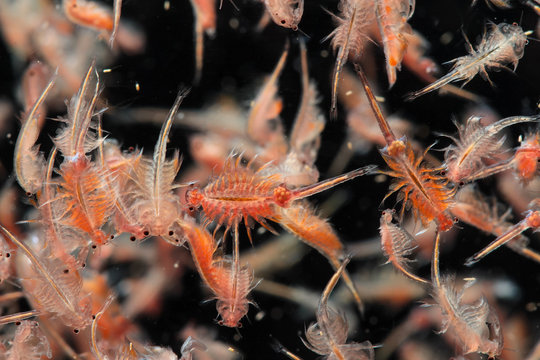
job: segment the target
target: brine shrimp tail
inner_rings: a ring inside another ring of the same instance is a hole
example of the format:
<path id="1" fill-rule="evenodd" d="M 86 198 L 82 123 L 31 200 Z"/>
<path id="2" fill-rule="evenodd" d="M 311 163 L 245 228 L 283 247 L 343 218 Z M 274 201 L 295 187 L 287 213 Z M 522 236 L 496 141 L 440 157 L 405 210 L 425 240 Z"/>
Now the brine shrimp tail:
<path id="1" fill-rule="evenodd" d="M 471 266 L 489 254 L 518 236 L 523 232 L 532 227 L 536 227 L 540 226 L 540 213 L 536 211 L 530 212 L 528 216 L 517 224 L 512 227 L 506 232 L 500 236 L 482 250 L 466 260 L 465 265 L 467 266 Z"/>
<path id="2" fill-rule="evenodd" d="M 114 0 L 113 11 L 113 25 L 111 33 L 109 40 L 109 46 L 112 50 L 114 47 L 114 45 L 120 24 L 121 10 L 122 4 L 122 0 Z"/>
<path id="3" fill-rule="evenodd" d="M 44 178 L 45 160 L 42 154 L 40 154 L 38 148 L 35 144 L 39 135 L 38 117 L 41 115 L 37 113 L 54 85 L 56 78 L 56 72 L 33 106 L 30 112 L 25 116 L 25 120 L 19 133 L 15 147 L 14 156 L 14 168 L 17 180 L 22 188 L 29 194 L 34 194 L 40 189 Z"/>
<path id="4" fill-rule="evenodd" d="M 397 140 L 397 139 L 384 116 L 380 107 L 373 93 L 363 69 L 359 64 L 355 64 L 355 70 L 361 80 L 364 90 L 369 101 L 373 112 L 376 118 L 382 134 L 388 146 Z"/>
<path id="5" fill-rule="evenodd" d="M 452 71 L 446 75 L 440 78 L 436 81 L 432 83 L 420 90 L 407 94 L 405 98 L 406 101 L 411 101 L 430 92 L 441 88 L 446 85 L 450 84 L 451 82 L 458 81 L 463 79 L 463 75 L 457 69 Z"/>
<path id="6" fill-rule="evenodd" d="M 356 169 L 344 174 L 310 185 L 292 191 L 291 201 L 305 198 L 326 190 L 360 176 L 371 174 L 373 174 L 378 167 L 375 165 L 369 165 L 364 167 Z"/>

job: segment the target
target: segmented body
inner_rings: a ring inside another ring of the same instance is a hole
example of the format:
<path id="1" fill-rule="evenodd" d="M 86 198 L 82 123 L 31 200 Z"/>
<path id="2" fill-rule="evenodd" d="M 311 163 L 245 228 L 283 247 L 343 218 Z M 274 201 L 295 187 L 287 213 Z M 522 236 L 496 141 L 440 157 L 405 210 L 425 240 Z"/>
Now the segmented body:
<path id="1" fill-rule="evenodd" d="M 438 174 L 439 169 L 431 169 L 422 164 L 423 156 L 416 157 L 410 145 L 403 137 L 401 140 L 396 140 L 388 146 L 381 150 L 381 154 L 391 170 L 384 172 L 388 175 L 397 178 L 386 197 L 399 190 L 398 200 L 402 200 L 402 217 L 405 209 L 410 205 L 416 216 L 425 225 L 434 220 L 437 222 L 438 226 L 441 231 L 447 231 L 452 227 L 454 222 L 448 210 L 451 205 L 454 191 L 447 187 L 447 181 Z"/>

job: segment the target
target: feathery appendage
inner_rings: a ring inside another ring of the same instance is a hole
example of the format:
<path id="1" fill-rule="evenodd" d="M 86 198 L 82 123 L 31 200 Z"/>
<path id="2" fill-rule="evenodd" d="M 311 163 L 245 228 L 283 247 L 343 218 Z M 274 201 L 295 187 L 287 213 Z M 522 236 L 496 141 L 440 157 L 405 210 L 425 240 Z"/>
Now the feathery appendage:
<path id="1" fill-rule="evenodd" d="M 443 333 L 450 332 L 458 341 L 461 346 L 463 354 L 478 353 L 486 354 L 491 358 L 495 358 L 501 354 L 503 345 L 503 336 L 498 317 L 494 311 L 489 305 L 484 297 L 472 304 L 464 304 L 463 299 L 464 291 L 473 284 L 469 281 L 462 291 L 458 291 L 455 286 L 455 278 L 452 276 L 446 276 L 442 278 L 439 273 L 439 259 L 440 233 L 437 233 L 432 262 L 432 269 L 433 297 L 440 308 L 443 316 L 443 321 L 439 333 Z"/>
<path id="2" fill-rule="evenodd" d="M 465 81 L 465 84 L 480 73 L 483 78 L 491 82 L 487 73 L 487 69 L 496 69 L 506 68 L 506 64 L 514 64 L 514 71 L 517 67 L 519 60 L 523 57 L 528 33 L 523 32 L 522 28 L 516 24 L 510 24 L 502 23 L 500 24 L 491 24 L 491 28 L 490 32 L 484 35 L 481 41 L 475 50 L 466 38 L 470 54 L 458 58 L 451 61 L 454 64 L 452 70 L 446 75 L 422 89 L 408 95 L 407 99 L 411 100 L 456 81 Z"/>
<path id="3" fill-rule="evenodd" d="M 477 173 L 484 171 L 484 164 L 482 160 L 491 158 L 495 156 L 499 153 L 504 141 L 504 137 L 499 139 L 497 136 L 502 130 L 511 125 L 528 122 L 536 122 L 540 120 L 540 117 L 536 116 L 529 117 L 525 116 L 516 116 L 506 118 L 485 126 L 481 125 L 481 118 L 473 116 L 467 119 L 467 124 L 461 125 L 456 124 L 459 134 L 459 138 L 449 137 L 454 141 L 455 145 L 448 146 L 445 153 L 445 165 L 447 172 L 447 178 L 454 183 L 467 182 L 469 178 L 478 179 Z"/>
<path id="4" fill-rule="evenodd" d="M 382 250 L 388 258 L 387 263 L 392 263 L 396 269 L 409 278 L 422 283 L 429 283 L 429 282 L 412 273 L 408 263 L 412 261 L 408 256 L 411 255 L 416 247 L 413 244 L 415 240 L 407 231 L 400 226 L 392 223 L 393 214 L 393 210 L 384 210 L 380 220 L 380 230 Z"/>

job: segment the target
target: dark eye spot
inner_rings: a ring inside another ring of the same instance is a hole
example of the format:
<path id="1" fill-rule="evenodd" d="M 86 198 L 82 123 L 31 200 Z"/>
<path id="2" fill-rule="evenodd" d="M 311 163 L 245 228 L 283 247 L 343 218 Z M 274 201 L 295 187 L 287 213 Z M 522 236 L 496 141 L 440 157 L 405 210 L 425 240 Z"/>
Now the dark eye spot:
<path id="1" fill-rule="evenodd" d="M 136 239 L 136 237 L 132 235 L 130 238 L 131 241 L 135 241 Z"/>
<path id="2" fill-rule="evenodd" d="M 18 322 L 14 322 L 16 323 L 14 324 L 18 326 L 22 324 L 21 323 L 20 321 L 16 321 Z"/>
<path id="3" fill-rule="evenodd" d="M 78 329 L 73 329 L 73 331 L 76 335 L 77 334 L 81 331 Z"/>
<path id="4" fill-rule="evenodd" d="M 5 256 L 7 258 L 8 258 L 12 255 L 10 253 L 6 253 Z"/>
<path id="5" fill-rule="evenodd" d="M 146 236 L 150 235 L 149 234 L 149 231 L 147 230 L 146 230 L 142 233 Z"/>
<path id="6" fill-rule="evenodd" d="M 86 263 L 83 263 L 82 266 L 84 269 L 86 267 Z"/>
<path id="7" fill-rule="evenodd" d="M 110 235 L 110 238 L 111 240 L 114 239 L 115 236 L 114 235 Z"/>
<path id="8" fill-rule="evenodd" d="M 456 217 L 453 219 L 454 223 L 458 223 L 459 221 L 460 220 Z"/>
<path id="9" fill-rule="evenodd" d="M 32 193 L 30 192 L 26 192 L 26 194 L 28 197 L 32 195 Z"/>
<path id="10" fill-rule="evenodd" d="M 96 319 L 96 315 L 92 315 L 92 319 L 95 320 Z"/>
<path id="11" fill-rule="evenodd" d="M 444 170 L 443 169 L 440 173 L 441 176 L 446 176 L 446 171 Z"/>
<path id="12" fill-rule="evenodd" d="M 466 184 L 462 181 L 460 181 L 458 185 L 461 187 L 462 187 Z"/>
<path id="13" fill-rule="evenodd" d="M 285 24 L 287 22 L 285 20 L 281 20 L 281 24 Z"/>
<path id="14" fill-rule="evenodd" d="M 170 230 L 172 231 L 168 231 L 170 232 L 168 233 L 170 237 L 171 236 L 174 235 L 174 231 Z"/>
<path id="15" fill-rule="evenodd" d="M 93 244 L 92 244 L 91 248 L 94 249 L 98 248 L 97 247 L 97 245 Z"/>
<path id="16" fill-rule="evenodd" d="M 68 274 L 69 273 L 69 269 L 64 269 L 63 272 L 64 274 Z"/>
<path id="17" fill-rule="evenodd" d="M 131 145 L 128 149 L 129 152 L 133 152 L 134 151 L 134 147 L 132 146 Z"/>

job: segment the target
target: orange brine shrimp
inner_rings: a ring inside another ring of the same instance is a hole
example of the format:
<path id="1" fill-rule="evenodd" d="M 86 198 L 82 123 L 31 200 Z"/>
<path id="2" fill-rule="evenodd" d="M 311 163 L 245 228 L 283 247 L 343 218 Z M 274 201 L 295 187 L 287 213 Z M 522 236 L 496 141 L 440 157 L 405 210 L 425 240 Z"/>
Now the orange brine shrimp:
<path id="1" fill-rule="evenodd" d="M 432 263 L 432 270 L 433 296 L 441 310 L 443 316 L 443 320 L 440 333 L 445 333 L 448 331 L 457 339 L 461 346 L 463 354 L 478 353 L 485 354 L 494 359 L 501 354 L 503 347 L 503 335 L 499 320 L 494 310 L 489 305 L 484 297 L 481 298 L 476 302 L 470 305 L 463 302 L 463 296 L 466 289 L 472 285 L 472 281 L 468 281 L 463 290 L 459 292 L 455 287 L 455 280 L 453 276 L 446 276 L 441 278 L 439 272 L 439 258 L 440 232 L 436 237 Z"/>
<path id="2" fill-rule="evenodd" d="M 410 26 L 407 22 L 413 15 L 415 6 L 415 0 L 376 0 L 376 12 L 377 20 L 382 39 L 386 61 L 386 67 L 389 84 L 391 88 L 396 81 L 397 77 L 396 70 L 401 70 L 401 62 L 407 49 L 408 43 L 407 35 L 411 34 L 412 30 Z"/>
<path id="3" fill-rule="evenodd" d="M 424 226 L 435 219 L 440 231 L 448 231 L 455 222 L 448 211 L 451 206 L 453 196 L 455 191 L 447 187 L 447 181 L 438 174 L 440 170 L 427 167 L 422 161 L 428 150 L 421 156 L 415 155 L 411 145 L 405 137 L 397 140 L 383 115 L 377 102 L 370 88 L 364 73 L 360 66 L 356 64 L 356 69 L 364 85 L 364 89 L 370 102 L 377 119 L 379 126 L 387 144 L 387 146 L 379 151 L 391 170 L 382 172 L 397 179 L 391 186 L 390 191 L 385 197 L 385 199 L 395 192 L 399 191 L 398 200 L 402 200 L 401 219 L 406 208 L 410 205 L 416 217 L 420 219 Z"/>
<path id="4" fill-rule="evenodd" d="M 482 77 L 490 82 L 487 72 L 488 69 L 507 69 L 505 65 L 510 64 L 514 64 L 514 70 L 516 69 L 519 61 L 523 56 L 525 46 L 528 42 L 527 37 L 531 33 L 527 32 L 523 32 L 522 28 L 516 24 L 510 24 L 503 23 L 499 24 L 491 24 L 491 28 L 490 32 L 484 35 L 476 50 L 466 39 L 468 48 L 470 55 L 460 57 L 451 61 L 454 65 L 451 71 L 446 75 L 424 88 L 408 95 L 408 99 L 411 100 L 437 89 L 452 82 L 459 81 L 465 81 L 464 85 L 479 73 Z"/>
<path id="5" fill-rule="evenodd" d="M 310 325 L 306 332 L 306 340 L 302 339 L 305 345 L 311 350 L 329 360 L 374 360 L 374 352 L 372 344 L 368 341 L 361 343 L 347 343 L 348 325 L 347 319 L 339 312 L 328 306 L 328 300 L 331 293 L 349 261 L 349 259 L 345 259 L 337 271 L 332 277 L 325 288 L 319 303 L 316 315 L 317 322 Z"/>
<path id="6" fill-rule="evenodd" d="M 295 189 L 290 189 L 286 184 L 282 182 L 279 173 L 266 176 L 262 174 L 270 164 L 263 166 L 256 171 L 250 170 L 250 164 L 246 166 L 240 164 L 242 158 L 238 157 L 235 161 L 231 156 L 227 161 L 223 170 L 216 178 L 203 188 L 194 187 L 186 192 L 186 201 L 189 206 L 195 209 L 201 207 L 209 223 L 215 221 L 218 226 L 225 225 L 227 230 L 243 221 L 246 225 L 250 239 L 250 219 L 253 219 L 269 230 L 270 229 L 265 219 L 276 221 L 276 207 L 288 207 L 295 201 L 311 196 L 359 176 L 371 173 L 376 168 L 372 166 L 367 166 L 327 180 Z"/>
<path id="7" fill-rule="evenodd" d="M 267 11 L 270 15 L 275 24 L 287 28 L 289 28 L 295 31 L 298 30 L 298 25 L 301 20 L 303 14 L 304 8 L 304 0 L 263 0 Z"/>
<path id="8" fill-rule="evenodd" d="M 16 142 L 14 154 L 14 168 L 17 180 L 23 189 L 29 194 L 35 194 L 40 188 L 44 179 L 45 169 L 45 160 L 39 149 L 35 144 L 38 138 L 40 130 L 38 123 L 38 119 L 45 114 L 39 114 L 40 108 L 54 84 L 56 79 L 56 75 L 54 75 L 26 116 Z"/>
<path id="9" fill-rule="evenodd" d="M 527 184 L 537 176 L 539 169 L 538 164 L 540 157 L 540 132 L 529 133 L 521 143 L 519 147 L 516 151 L 513 159 L 514 165 L 514 170 L 517 176 L 523 184 Z"/>
<path id="10" fill-rule="evenodd" d="M 408 262 L 414 261 L 407 257 L 411 255 L 415 248 L 413 244 L 416 240 L 407 231 L 400 226 L 392 223 L 393 215 L 393 210 L 384 210 L 380 220 L 380 230 L 382 250 L 388 258 L 387 263 L 392 263 L 396 269 L 409 278 L 424 283 L 429 283 L 425 280 L 412 273 L 409 267 Z"/>
<path id="11" fill-rule="evenodd" d="M 7 360 L 18 360 L 22 359 L 29 360 L 38 360 L 43 358 L 44 356 L 50 359 L 52 356 L 52 351 L 48 339 L 39 327 L 39 323 L 35 321 L 22 321 L 17 327 L 14 338 L 11 341 L 11 347 L 5 352 L 4 357 L 0 358 Z"/>
<path id="12" fill-rule="evenodd" d="M 375 20 L 375 14 L 372 1 L 362 0 L 341 0 L 338 6 L 340 10 L 340 17 L 333 15 L 338 25 L 324 40 L 331 38 L 331 43 L 334 53 L 338 48 L 337 58 L 332 77 L 332 94 L 330 115 L 332 120 L 337 117 L 337 98 L 339 81 L 343 67 L 349 58 L 356 62 L 360 57 L 365 44 L 368 40 L 367 31 L 369 27 Z"/>
<path id="13" fill-rule="evenodd" d="M 331 225 L 325 220 L 316 215 L 313 209 L 307 204 L 303 202 L 298 202 L 287 208 L 281 208 L 280 214 L 278 219 L 281 226 L 298 237 L 307 244 L 315 249 L 328 259 L 334 269 L 338 269 L 341 265 L 343 260 L 347 255 L 345 248 Z M 355 285 L 347 271 L 343 269 L 343 278 L 361 312 L 363 312 L 363 303 Z"/>
<path id="14" fill-rule="evenodd" d="M 82 291 L 82 279 L 77 269 L 78 267 L 74 259 L 68 255 L 62 260 L 51 255 L 46 247 L 40 253 L 36 253 L 24 243 L 20 241 L 8 231 L 0 225 L 3 236 L 13 242 L 24 254 L 32 264 L 32 270 L 28 277 L 22 278 L 22 285 L 35 308 L 42 313 L 57 316 L 65 325 L 73 327 L 76 333 L 85 328 L 91 323 L 91 298 Z"/>
<path id="15" fill-rule="evenodd" d="M 174 233 L 173 226 L 181 213 L 180 204 L 173 191 L 175 179 L 181 165 L 178 150 L 174 155 L 172 160 L 166 160 L 166 147 L 169 134 L 173 121 L 183 100 L 190 91 L 182 88 L 179 92 L 166 120 L 162 126 L 152 159 L 143 158 L 135 164 L 131 178 L 130 188 L 127 195 L 127 207 L 131 212 L 130 217 L 137 219 L 136 223 L 146 228 L 144 235 L 159 236 L 170 242 Z M 175 246 L 180 242 L 177 236 L 176 241 L 171 241 Z"/>
<path id="16" fill-rule="evenodd" d="M 461 183 L 469 181 L 469 178 L 477 179 L 477 173 L 486 170 L 482 160 L 498 156 L 505 139 L 497 137 L 500 132 L 507 127 L 515 124 L 527 122 L 536 122 L 540 120 L 538 116 L 529 117 L 523 116 L 517 116 L 506 118 L 485 126 L 481 122 L 482 118 L 473 116 L 468 118 L 465 125 L 460 125 L 456 124 L 459 132 L 459 138 L 449 137 L 454 141 L 455 145 L 451 145 L 446 149 L 445 156 L 445 165 L 448 179 L 455 183 Z"/>
<path id="17" fill-rule="evenodd" d="M 100 88 L 99 78 L 92 63 L 77 95 L 71 98 L 68 108 L 68 117 L 64 120 L 67 124 L 54 139 L 54 143 L 64 158 L 58 171 L 61 177 L 55 199 L 51 199 L 62 224 L 76 228 L 88 234 L 95 245 L 103 245 L 110 238 L 101 229 L 112 213 L 114 198 L 110 196 L 104 179 L 108 177 L 108 170 L 91 161 L 87 154 L 98 146 L 100 140 L 94 130 L 95 126 L 93 122 L 94 111 Z"/>
<path id="18" fill-rule="evenodd" d="M 222 319 L 220 324 L 230 327 L 238 327 L 242 318 L 247 314 L 250 301 L 246 298 L 253 287 L 253 274 L 246 266 L 240 267 L 239 263 L 235 263 L 229 259 L 222 258 L 215 255 L 217 248 L 217 244 L 211 234 L 194 223 L 184 222 L 181 226 L 187 241 L 189 243 L 192 255 L 200 275 L 204 282 L 211 290 L 217 298 L 217 302 L 216 307 Z"/>
<path id="19" fill-rule="evenodd" d="M 509 227 L 506 232 L 501 235 L 482 250 L 471 257 L 466 261 L 466 265 L 471 265 L 477 262 L 501 246 L 507 243 L 523 233 L 525 231 L 529 229 L 534 229 L 536 232 L 540 227 L 540 210 L 529 210 L 526 215 L 525 218 L 513 226 Z"/>

